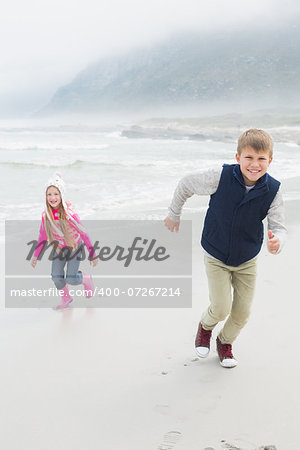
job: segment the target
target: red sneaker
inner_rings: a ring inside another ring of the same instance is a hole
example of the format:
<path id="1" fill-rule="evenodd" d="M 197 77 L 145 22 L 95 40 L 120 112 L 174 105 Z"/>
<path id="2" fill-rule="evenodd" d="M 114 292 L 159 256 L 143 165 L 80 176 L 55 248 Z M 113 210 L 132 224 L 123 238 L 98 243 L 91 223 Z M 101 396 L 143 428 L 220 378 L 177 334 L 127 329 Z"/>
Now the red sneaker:
<path id="1" fill-rule="evenodd" d="M 201 322 L 200 321 L 195 341 L 195 348 L 197 355 L 203 358 L 207 357 L 209 353 L 210 349 L 210 342 L 211 338 L 212 330 L 205 330 L 202 326 Z"/>
<path id="2" fill-rule="evenodd" d="M 219 338 L 218 337 L 216 341 L 217 345 L 217 350 L 222 367 L 228 368 L 232 368 L 236 366 L 238 363 L 236 359 L 234 357 L 232 353 L 232 345 L 230 344 L 222 344 Z"/>

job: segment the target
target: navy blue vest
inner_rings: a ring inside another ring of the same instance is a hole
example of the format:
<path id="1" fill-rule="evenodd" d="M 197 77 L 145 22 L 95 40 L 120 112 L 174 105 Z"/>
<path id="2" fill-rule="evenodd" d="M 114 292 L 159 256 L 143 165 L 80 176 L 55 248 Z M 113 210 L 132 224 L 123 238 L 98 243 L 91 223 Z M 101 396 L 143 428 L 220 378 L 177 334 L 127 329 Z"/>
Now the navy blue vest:
<path id="1" fill-rule="evenodd" d="M 239 164 L 224 164 L 219 184 L 216 192 L 211 196 L 208 210 L 205 219 L 201 242 L 202 246 L 209 254 L 225 263 L 226 265 L 237 266 L 255 257 L 259 252 L 261 248 L 263 240 L 263 220 L 266 216 L 270 206 L 280 186 L 280 182 L 273 178 L 267 173 L 257 181 L 253 189 L 246 193 L 244 181 Z"/>

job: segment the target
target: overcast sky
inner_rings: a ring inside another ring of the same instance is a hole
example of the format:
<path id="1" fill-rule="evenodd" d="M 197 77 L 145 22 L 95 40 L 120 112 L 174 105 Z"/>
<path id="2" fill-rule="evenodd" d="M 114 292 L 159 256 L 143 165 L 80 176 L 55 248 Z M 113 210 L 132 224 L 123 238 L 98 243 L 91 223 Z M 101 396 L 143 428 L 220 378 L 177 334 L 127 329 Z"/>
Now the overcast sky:
<path id="1" fill-rule="evenodd" d="M 254 27 L 256 23 L 276 26 L 300 13 L 299 0 L 254 0 L 245 2 L 233 0 L 91 0 L 11 0 L 4 3 L 0 10 L 0 116 L 18 111 L 22 114 L 38 109 L 48 102 L 58 87 L 71 81 L 78 72 L 102 56 L 123 51 L 160 40 L 176 32 L 189 29 L 207 31 L 234 27 L 240 30 Z"/>

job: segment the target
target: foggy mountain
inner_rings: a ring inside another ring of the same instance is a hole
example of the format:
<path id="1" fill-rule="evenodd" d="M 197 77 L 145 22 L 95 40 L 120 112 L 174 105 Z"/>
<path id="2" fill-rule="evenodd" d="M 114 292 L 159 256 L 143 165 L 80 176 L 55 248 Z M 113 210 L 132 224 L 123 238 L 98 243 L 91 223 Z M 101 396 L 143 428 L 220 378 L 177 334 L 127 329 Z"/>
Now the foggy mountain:
<path id="1" fill-rule="evenodd" d="M 160 114 L 164 111 L 181 108 L 187 113 L 199 111 L 207 105 L 213 105 L 242 103 L 251 107 L 278 108 L 282 106 L 295 107 L 300 104 L 300 29 L 295 26 L 272 29 L 249 29 L 208 34 L 196 33 L 177 35 L 166 41 L 155 46 L 131 51 L 129 54 L 103 59 L 88 67 L 76 76 L 72 82 L 58 89 L 51 101 L 40 113 L 44 115 L 53 114 L 143 111 Z"/>

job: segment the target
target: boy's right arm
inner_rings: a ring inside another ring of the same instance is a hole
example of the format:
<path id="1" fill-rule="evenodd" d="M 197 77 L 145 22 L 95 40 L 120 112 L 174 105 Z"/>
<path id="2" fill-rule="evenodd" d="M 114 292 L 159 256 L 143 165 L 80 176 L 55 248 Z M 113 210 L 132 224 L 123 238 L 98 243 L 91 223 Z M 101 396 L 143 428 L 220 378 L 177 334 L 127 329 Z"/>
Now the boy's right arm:
<path id="1" fill-rule="evenodd" d="M 172 232 L 178 232 L 179 230 L 179 225 L 180 223 L 181 222 L 172 220 L 168 215 L 164 220 L 165 226 Z"/>
<path id="2" fill-rule="evenodd" d="M 187 175 L 182 179 L 179 182 L 175 190 L 173 198 L 170 206 L 168 215 L 164 221 L 167 228 L 171 231 L 178 231 L 179 227 L 180 217 L 182 210 L 184 204 L 188 198 L 195 194 L 200 195 L 211 195 L 215 193 L 218 187 L 222 171 L 222 167 L 219 169 L 209 169 Z"/>

